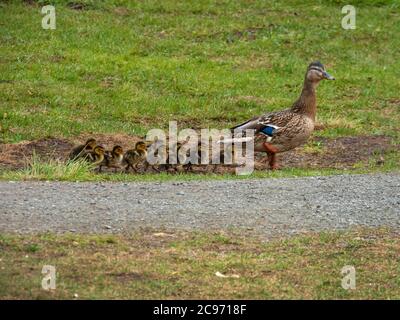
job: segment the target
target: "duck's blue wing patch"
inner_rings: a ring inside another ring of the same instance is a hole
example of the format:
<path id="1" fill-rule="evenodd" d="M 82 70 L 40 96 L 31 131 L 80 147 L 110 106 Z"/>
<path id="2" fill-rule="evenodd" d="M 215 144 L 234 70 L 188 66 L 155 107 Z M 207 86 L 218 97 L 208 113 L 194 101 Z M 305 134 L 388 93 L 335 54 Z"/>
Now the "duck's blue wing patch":
<path id="1" fill-rule="evenodd" d="M 276 126 L 272 125 L 268 125 L 264 127 L 260 130 L 260 134 L 261 133 L 267 136 L 272 137 L 277 128 Z"/>

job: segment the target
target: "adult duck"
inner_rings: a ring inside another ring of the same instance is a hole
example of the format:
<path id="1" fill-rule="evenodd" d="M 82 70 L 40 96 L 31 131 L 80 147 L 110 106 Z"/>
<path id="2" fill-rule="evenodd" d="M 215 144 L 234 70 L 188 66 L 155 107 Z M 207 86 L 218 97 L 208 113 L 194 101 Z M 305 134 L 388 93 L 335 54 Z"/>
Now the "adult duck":
<path id="1" fill-rule="evenodd" d="M 308 66 L 301 95 L 293 104 L 291 108 L 276 112 L 269 113 L 255 117 L 247 121 L 232 128 L 235 137 L 244 130 L 249 129 L 253 129 L 255 134 L 254 143 L 254 152 L 266 152 L 268 156 L 269 167 L 273 170 L 277 169 L 276 154 L 293 149 L 307 142 L 314 129 L 317 105 L 316 102 L 316 88 L 321 80 L 335 80 L 335 78 L 325 71 L 325 67 L 318 61 L 312 63 Z"/>

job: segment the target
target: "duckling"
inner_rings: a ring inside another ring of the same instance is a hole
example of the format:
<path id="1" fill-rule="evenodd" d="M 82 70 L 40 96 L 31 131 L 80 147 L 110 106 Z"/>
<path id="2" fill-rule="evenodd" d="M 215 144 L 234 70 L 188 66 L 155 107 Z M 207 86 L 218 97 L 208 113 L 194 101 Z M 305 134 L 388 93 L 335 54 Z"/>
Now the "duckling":
<path id="1" fill-rule="evenodd" d="M 232 132 L 243 131 L 247 129 L 253 129 L 255 134 L 254 141 L 254 152 L 266 152 L 268 156 L 268 163 L 271 170 L 279 169 L 276 160 L 276 154 L 293 149 L 305 143 L 311 135 L 314 129 L 316 113 L 316 88 L 321 80 L 335 80 L 335 78 L 328 73 L 323 65 L 319 61 L 315 61 L 308 66 L 305 77 L 302 91 L 300 96 L 293 104 L 291 108 L 282 111 L 266 113 L 265 115 L 255 117 L 243 123 L 231 128 Z"/>
<path id="2" fill-rule="evenodd" d="M 86 159 L 96 146 L 97 144 L 96 140 L 93 138 L 91 138 L 86 141 L 86 143 L 73 148 L 69 154 L 68 159 L 73 161 L 82 158 Z"/>
<path id="3" fill-rule="evenodd" d="M 103 166 L 105 166 L 108 168 L 114 168 L 114 172 L 121 168 L 123 158 L 124 154 L 123 149 L 120 145 L 115 145 L 112 151 L 106 151 L 104 157 L 103 161 L 100 163 L 99 168 L 99 172 L 101 172 Z"/>
<path id="4" fill-rule="evenodd" d="M 164 168 L 165 164 L 159 163 L 155 163 L 151 164 L 146 160 L 149 154 L 149 152 L 152 157 L 159 158 L 159 157 L 163 158 L 163 156 L 166 152 L 166 151 L 163 147 L 165 142 L 161 140 L 157 137 L 156 136 L 154 140 L 148 140 L 145 142 L 146 148 L 147 153 L 146 158 L 144 170 L 145 171 L 150 167 L 151 167 L 153 171 L 160 172 L 162 172 L 159 170 Z M 164 156 L 167 157 L 167 154 Z"/>
<path id="5" fill-rule="evenodd" d="M 227 166 L 231 167 L 236 165 L 236 164 L 231 162 L 235 159 L 235 151 L 232 147 L 232 150 L 230 150 L 230 156 L 229 154 L 225 154 L 223 150 L 220 150 L 219 154 L 216 155 L 217 158 L 219 158 L 219 163 L 212 163 L 212 171 L 213 173 L 217 173 L 219 168 Z M 230 162 L 231 163 L 227 165 L 225 162 L 226 160 L 228 163 L 228 158 Z M 215 158 L 211 160 L 216 160 Z"/>
<path id="6" fill-rule="evenodd" d="M 138 166 L 140 163 L 146 161 L 147 155 L 147 146 L 145 142 L 141 141 L 140 141 L 136 143 L 135 148 L 127 151 L 126 152 L 123 157 L 123 162 L 127 165 L 125 169 L 127 173 L 131 167 L 135 172 L 137 172 Z"/>
<path id="7" fill-rule="evenodd" d="M 189 161 L 181 166 L 186 169 L 184 170 L 187 172 L 191 171 L 192 173 L 193 171 L 193 165 L 197 164 L 201 164 L 201 159 L 202 149 L 204 149 L 204 146 L 202 146 L 201 142 L 198 142 L 197 147 L 197 154 L 195 155 L 196 159 L 193 159 L 193 163 L 191 158 Z M 190 158 L 190 150 L 187 150 L 186 154 L 187 158 Z M 183 145 L 182 143 L 181 147 Z"/>
<path id="8" fill-rule="evenodd" d="M 89 154 L 88 160 L 93 164 L 91 165 L 97 166 L 101 164 L 104 160 L 105 156 L 105 151 L 104 147 L 97 145 Z"/>
<path id="9" fill-rule="evenodd" d="M 179 171 L 185 170 L 186 172 L 194 170 L 192 166 L 193 164 L 190 158 L 191 155 L 190 152 L 189 146 L 185 146 L 189 143 L 189 139 L 184 141 L 178 141 L 175 143 L 176 149 L 176 154 L 178 157 L 178 163 L 174 164 L 171 163 L 169 153 L 167 153 L 166 162 L 165 164 L 161 165 L 161 168 L 168 171 L 172 169 L 176 172 L 181 172 Z M 196 161 L 200 162 L 201 156 L 201 145 L 199 141 L 198 146 L 198 148 L 196 156 L 198 160 Z M 186 157 L 186 163 L 180 163 L 179 161 L 179 157 L 185 155 Z M 183 146 L 186 150 L 182 149 Z"/>
<path id="10" fill-rule="evenodd" d="M 166 160 L 165 164 L 163 164 L 159 165 L 159 168 L 163 170 L 168 171 L 171 169 L 172 169 L 175 171 L 179 171 L 179 169 L 183 167 L 182 166 L 181 164 L 174 164 L 170 163 L 169 151 L 166 155 Z M 179 141 L 175 143 L 176 147 L 177 155 L 179 154 L 180 149 L 184 143 L 183 143 Z"/>

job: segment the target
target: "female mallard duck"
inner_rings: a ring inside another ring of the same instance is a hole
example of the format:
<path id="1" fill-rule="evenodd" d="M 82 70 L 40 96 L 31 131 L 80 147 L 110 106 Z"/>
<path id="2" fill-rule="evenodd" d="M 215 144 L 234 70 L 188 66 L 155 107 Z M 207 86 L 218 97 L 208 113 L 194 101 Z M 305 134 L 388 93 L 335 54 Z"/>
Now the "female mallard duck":
<path id="1" fill-rule="evenodd" d="M 314 128 L 316 112 L 316 87 L 322 79 L 332 80 L 336 79 L 327 73 L 324 66 L 318 61 L 311 63 L 308 67 L 305 77 L 303 88 L 300 96 L 294 103 L 290 109 L 268 113 L 258 117 L 253 118 L 233 128 L 234 133 L 248 129 L 253 129 L 255 134 L 254 143 L 254 152 L 266 152 L 268 156 L 269 165 L 272 170 L 277 169 L 276 158 L 277 153 L 284 152 L 295 148 L 305 143 L 313 132 Z"/>

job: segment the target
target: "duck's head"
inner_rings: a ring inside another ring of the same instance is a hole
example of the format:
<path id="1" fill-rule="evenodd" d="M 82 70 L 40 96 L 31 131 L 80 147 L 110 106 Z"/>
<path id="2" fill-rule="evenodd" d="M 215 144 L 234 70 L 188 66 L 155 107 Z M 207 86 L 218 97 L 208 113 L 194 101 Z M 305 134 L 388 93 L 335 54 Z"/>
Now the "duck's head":
<path id="1" fill-rule="evenodd" d="M 142 141 L 140 141 L 136 143 L 135 148 L 137 150 L 142 151 L 146 151 L 147 149 L 146 143 Z"/>
<path id="2" fill-rule="evenodd" d="M 123 148 L 121 146 L 117 145 L 113 147 L 112 153 L 115 155 L 123 155 Z"/>
<path id="3" fill-rule="evenodd" d="M 306 75 L 306 79 L 312 82 L 318 82 L 325 79 L 328 80 L 335 80 L 335 78 L 328 73 L 325 69 L 324 65 L 320 62 L 316 61 L 311 63 L 308 67 Z"/>
<path id="4" fill-rule="evenodd" d="M 105 150 L 103 146 L 96 146 L 93 151 L 94 151 L 94 153 L 98 155 L 103 155 L 104 157 L 105 151 Z"/>
<path id="5" fill-rule="evenodd" d="M 93 150 L 96 146 L 96 140 L 92 138 L 91 138 L 87 140 L 85 144 L 85 148 L 88 150 Z"/>

